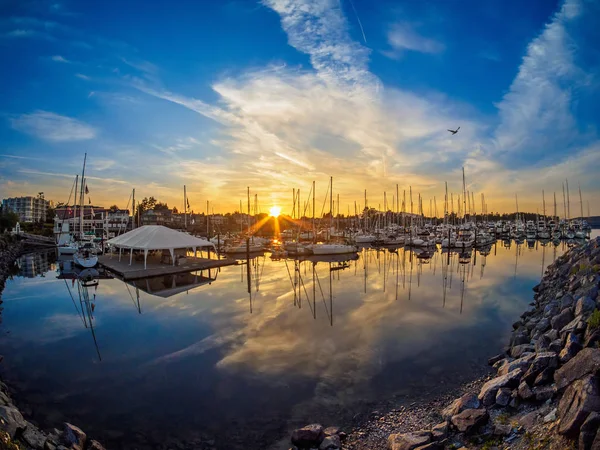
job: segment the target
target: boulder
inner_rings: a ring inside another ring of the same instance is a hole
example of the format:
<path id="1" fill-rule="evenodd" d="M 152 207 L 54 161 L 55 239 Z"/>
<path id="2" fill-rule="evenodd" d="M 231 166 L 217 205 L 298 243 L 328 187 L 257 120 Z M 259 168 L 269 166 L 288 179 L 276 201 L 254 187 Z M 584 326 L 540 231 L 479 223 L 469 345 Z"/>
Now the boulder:
<path id="1" fill-rule="evenodd" d="M 333 434 L 335 435 L 326 436 L 323 440 L 319 446 L 319 450 L 340 449 L 342 445 L 341 446 L 341 441 L 339 436 L 337 434 Z"/>
<path id="2" fill-rule="evenodd" d="M 510 372 L 516 369 L 521 369 L 525 372 L 529 367 L 531 363 L 534 359 L 536 355 L 535 353 L 530 353 L 515 360 L 510 361 L 506 360 L 506 363 L 499 367 L 498 371 L 498 375 L 505 375 Z"/>
<path id="3" fill-rule="evenodd" d="M 505 356 L 504 352 L 493 357 L 488 359 L 488 365 L 493 366 L 499 361 L 503 360 L 505 357 Z"/>
<path id="4" fill-rule="evenodd" d="M 524 353 L 528 353 L 528 352 L 532 353 L 535 352 L 535 348 L 533 345 L 529 344 L 520 344 L 522 345 L 517 345 L 511 348 L 510 352 L 510 356 L 514 358 L 520 358 Z"/>
<path id="5" fill-rule="evenodd" d="M 573 358 L 583 347 L 577 334 L 573 333 L 569 333 L 567 337 L 566 342 L 564 347 L 559 354 L 560 363 L 564 364 Z"/>
<path id="6" fill-rule="evenodd" d="M 582 318 L 578 316 L 574 319 L 568 324 L 560 330 L 560 335 L 563 339 L 567 334 L 574 332 L 581 327 L 580 323 L 583 323 Z"/>
<path id="7" fill-rule="evenodd" d="M 551 323 L 550 325 L 550 320 L 548 317 L 544 317 L 537 323 L 534 329 L 538 332 L 543 333 L 550 329 Z"/>
<path id="8" fill-rule="evenodd" d="M 28 422 L 26 429 L 22 432 L 21 437 L 24 442 L 30 447 L 36 449 L 43 449 L 47 437 L 34 426 Z"/>
<path id="9" fill-rule="evenodd" d="M 574 299 L 572 295 L 568 294 L 567 294 L 563 296 L 561 300 L 561 309 L 567 308 L 573 306 L 574 302 Z"/>
<path id="10" fill-rule="evenodd" d="M 553 398 L 556 393 L 556 388 L 553 386 L 540 386 L 532 388 L 532 391 L 536 401 L 542 402 Z"/>
<path id="11" fill-rule="evenodd" d="M 323 426 L 319 424 L 311 424 L 302 428 L 294 430 L 292 434 L 291 440 L 292 444 L 298 447 L 303 448 L 318 448 L 319 446 L 325 438 Z"/>
<path id="12" fill-rule="evenodd" d="M 508 423 L 502 424 L 498 423 L 494 423 L 493 432 L 494 435 L 501 436 L 506 436 L 510 434 L 511 434 L 513 427 L 509 424 Z"/>
<path id="13" fill-rule="evenodd" d="M 577 300 L 575 308 L 575 316 L 581 316 L 586 315 L 592 312 L 596 307 L 595 301 L 589 297 L 585 296 Z"/>
<path id="14" fill-rule="evenodd" d="M 14 437 L 17 430 L 22 430 L 26 428 L 27 424 L 20 412 L 16 407 L 12 406 L 0 406 L 0 430 L 8 433 L 11 437 Z"/>
<path id="15" fill-rule="evenodd" d="M 510 343 L 511 346 L 516 346 L 530 343 L 531 339 L 528 333 L 524 331 L 520 332 L 518 332 L 514 334 L 511 338 Z"/>
<path id="16" fill-rule="evenodd" d="M 556 353 L 552 352 L 540 352 L 542 353 L 537 353 L 531 364 L 529 368 L 526 372 L 523 377 L 528 384 L 532 384 L 536 378 L 544 369 L 549 368 L 556 368 L 558 365 L 558 359 Z"/>
<path id="17" fill-rule="evenodd" d="M 556 301 L 553 301 L 546 305 L 544 309 L 544 313 L 543 313 L 545 318 L 550 318 L 558 314 L 561 310 L 560 302 Z M 548 322 L 548 329 L 549 327 L 549 320 Z"/>
<path id="18" fill-rule="evenodd" d="M 597 328 L 593 330 L 589 328 L 587 329 L 585 334 L 584 343 L 584 347 L 598 347 L 600 343 L 600 328 Z"/>
<path id="19" fill-rule="evenodd" d="M 559 338 L 551 342 L 550 346 L 549 347 L 549 351 L 552 351 L 558 354 L 559 353 L 561 352 L 563 347 L 562 341 L 563 340 Z"/>
<path id="20" fill-rule="evenodd" d="M 554 341 L 559 338 L 559 330 L 557 330 L 553 329 L 549 331 L 544 335 L 546 336 L 552 341 Z"/>
<path id="21" fill-rule="evenodd" d="M 522 381 L 518 388 L 518 396 L 524 400 L 528 400 L 534 397 L 534 393 L 533 392 L 526 382 Z"/>
<path id="22" fill-rule="evenodd" d="M 523 373 L 523 369 L 516 369 L 504 375 L 500 376 L 486 382 L 483 386 L 478 397 L 482 401 L 484 406 L 490 406 L 494 404 L 498 390 L 503 387 L 517 387 Z"/>
<path id="23" fill-rule="evenodd" d="M 339 435 L 341 431 L 339 427 L 333 426 L 332 426 L 324 429 L 324 434 L 327 438 L 327 436 Z"/>
<path id="24" fill-rule="evenodd" d="M 598 431 L 591 447 L 590 450 L 600 450 L 600 430 L 598 430 Z"/>
<path id="25" fill-rule="evenodd" d="M 468 433 L 487 423 L 489 416 L 487 410 L 483 409 L 467 409 L 459 414 L 452 417 L 451 420 L 452 424 L 457 428 L 459 432 Z"/>
<path id="26" fill-rule="evenodd" d="M 69 423 L 65 423 L 64 425 L 62 437 L 63 441 L 70 446 L 76 445 L 83 449 L 87 438 L 87 435 L 79 428 Z"/>
<path id="27" fill-rule="evenodd" d="M 587 418 L 581 427 L 579 437 L 579 450 L 590 450 L 591 448 L 597 433 L 600 428 L 600 413 L 596 412 L 592 412 Z"/>
<path id="28" fill-rule="evenodd" d="M 445 421 L 433 427 L 431 432 L 432 440 L 436 441 L 440 441 L 446 438 L 448 434 L 448 422 Z"/>
<path id="29" fill-rule="evenodd" d="M 551 323 L 552 329 L 557 331 L 562 329 L 571 322 L 575 318 L 570 308 L 565 308 L 561 313 L 552 318 Z"/>
<path id="30" fill-rule="evenodd" d="M 563 389 L 576 380 L 590 374 L 595 374 L 600 372 L 600 349 L 586 348 L 579 352 L 576 356 L 555 372 L 554 378 L 558 389 Z"/>
<path id="31" fill-rule="evenodd" d="M 467 409 L 478 409 L 481 405 L 479 398 L 474 394 L 466 394 L 461 397 L 453 401 L 449 406 L 442 410 L 441 414 L 444 419 L 448 419 L 455 415 L 456 415 Z"/>
<path id="32" fill-rule="evenodd" d="M 537 340 L 535 343 L 535 349 L 536 353 L 544 352 L 548 350 L 549 346 L 552 341 L 545 335 L 541 335 Z"/>
<path id="33" fill-rule="evenodd" d="M 580 428 L 591 412 L 596 412 L 600 411 L 600 388 L 599 379 L 592 375 L 588 375 L 583 378 L 575 380 L 566 390 L 559 403 L 557 412 L 560 421 L 558 433 L 574 437 L 579 433 Z"/>
<path id="34" fill-rule="evenodd" d="M 431 437 L 430 433 L 423 431 L 416 432 L 400 434 L 391 434 L 388 438 L 388 450 L 414 450 L 419 447 L 427 444 L 431 441 Z"/>
<path id="35" fill-rule="evenodd" d="M 443 450 L 443 444 L 440 442 L 431 442 L 429 443 L 418 447 L 414 450 Z"/>
<path id="36" fill-rule="evenodd" d="M 538 374 L 533 383 L 534 386 L 538 386 L 542 385 L 547 384 L 553 381 L 554 373 L 556 368 L 548 367 Z"/>
<path id="37" fill-rule="evenodd" d="M 500 388 L 497 393 L 495 403 L 500 406 L 504 406 L 503 407 L 508 405 L 511 399 L 512 394 L 512 390 L 509 388 Z"/>

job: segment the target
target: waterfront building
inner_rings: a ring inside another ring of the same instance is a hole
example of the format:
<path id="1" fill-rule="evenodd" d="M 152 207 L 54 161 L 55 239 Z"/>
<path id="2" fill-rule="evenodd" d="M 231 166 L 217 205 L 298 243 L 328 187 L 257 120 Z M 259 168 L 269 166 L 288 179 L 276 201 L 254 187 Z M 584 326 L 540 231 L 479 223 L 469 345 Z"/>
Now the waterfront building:
<path id="1" fill-rule="evenodd" d="M 16 197 L 4 199 L 2 201 L 2 206 L 4 210 L 9 210 L 17 214 L 21 222 L 45 222 L 47 215 L 47 211 L 50 206 L 50 202 L 44 198 L 43 194 L 40 194 L 36 197 L 32 196 Z"/>

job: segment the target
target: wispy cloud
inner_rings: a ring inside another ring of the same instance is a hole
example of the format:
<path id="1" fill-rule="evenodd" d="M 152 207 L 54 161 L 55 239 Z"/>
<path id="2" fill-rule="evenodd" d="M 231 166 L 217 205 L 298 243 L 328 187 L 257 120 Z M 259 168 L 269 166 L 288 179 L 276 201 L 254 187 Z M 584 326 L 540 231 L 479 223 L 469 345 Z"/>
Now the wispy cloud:
<path id="1" fill-rule="evenodd" d="M 74 178 L 75 174 L 70 174 L 40 171 L 28 169 L 23 169 L 19 170 L 19 173 L 57 177 L 64 178 Z M 86 180 L 93 180 L 98 181 L 109 184 L 113 183 L 120 184 L 129 184 L 129 182 L 123 180 L 111 178 L 86 175 Z"/>
<path id="2" fill-rule="evenodd" d="M 38 138 L 50 141 L 60 142 L 84 140 L 92 139 L 96 136 L 97 132 L 95 128 L 76 119 L 50 112 L 41 110 L 28 114 L 23 114 L 10 119 L 12 127 L 17 130 L 34 136 Z"/>
<path id="3" fill-rule="evenodd" d="M 433 39 L 424 37 L 418 34 L 414 29 L 413 25 L 406 23 L 396 23 L 391 26 L 387 34 L 388 42 L 392 49 L 391 51 L 384 51 L 385 55 L 392 58 L 399 58 L 404 51 L 413 51 L 433 54 L 442 52 L 445 48 L 444 44 Z"/>
<path id="4" fill-rule="evenodd" d="M 84 74 L 80 73 L 76 73 L 75 76 L 79 78 L 88 81 L 92 79 L 88 76 Z"/>
<path id="5" fill-rule="evenodd" d="M 62 56 L 58 55 L 55 55 L 51 57 L 52 61 L 63 63 L 70 63 L 72 62 L 68 60 Z"/>
<path id="6" fill-rule="evenodd" d="M 497 106 L 499 111 L 500 123 L 495 135 L 497 149 L 506 154 L 506 162 L 518 164 L 525 159 L 536 160 L 548 153 L 548 149 L 560 147 L 568 148 L 578 136 L 578 127 L 572 112 L 574 90 L 586 79 L 586 75 L 575 63 L 575 46 L 568 30 L 580 15 L 582 6 L 578 0 L 566 0 L 560 9 L 545 27 L 542 33 L 529 44 L 518 73 L 508 92 Z"/>

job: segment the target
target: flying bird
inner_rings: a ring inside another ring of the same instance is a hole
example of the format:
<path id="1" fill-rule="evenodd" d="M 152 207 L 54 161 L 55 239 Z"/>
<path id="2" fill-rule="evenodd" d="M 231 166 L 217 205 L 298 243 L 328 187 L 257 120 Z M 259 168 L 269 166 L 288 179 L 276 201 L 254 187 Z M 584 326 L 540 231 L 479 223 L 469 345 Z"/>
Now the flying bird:
<path id="1" fill-rule="evenodd" d="M 460 125 L 456 130 L 452 130 L 448 129 L 447 131 L 448 131 L 453 135 L 455 135 L 460 129 Z"/>

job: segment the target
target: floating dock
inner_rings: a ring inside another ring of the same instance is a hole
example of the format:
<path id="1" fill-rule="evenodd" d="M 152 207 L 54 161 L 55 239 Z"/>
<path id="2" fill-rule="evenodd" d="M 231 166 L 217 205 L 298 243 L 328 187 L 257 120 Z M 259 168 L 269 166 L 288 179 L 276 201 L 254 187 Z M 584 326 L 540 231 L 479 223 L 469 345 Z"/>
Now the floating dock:
<path id="1" fill-rule="evenodd" d="M 124 280 L 129 280 L 188 272 L 217 268 L 226 266 L 237 265 L 238 261 L 231 259 L 212 259 L 186 256 L 185 261 L 181 261 L 176 265 L 166 263 L 162 263 L 160 257 L 152 255 L 148 256 L 146 268 L 144 270 L 144 262 L 133 260 L 131 266 L 129 263 L 129 255 L 123 254 L 120 262 L 117 254 L 99 256 L 99 264 L 108 270 L 116 274 Z"/>

